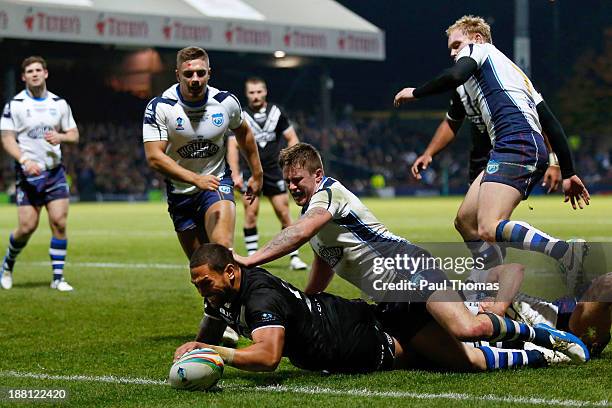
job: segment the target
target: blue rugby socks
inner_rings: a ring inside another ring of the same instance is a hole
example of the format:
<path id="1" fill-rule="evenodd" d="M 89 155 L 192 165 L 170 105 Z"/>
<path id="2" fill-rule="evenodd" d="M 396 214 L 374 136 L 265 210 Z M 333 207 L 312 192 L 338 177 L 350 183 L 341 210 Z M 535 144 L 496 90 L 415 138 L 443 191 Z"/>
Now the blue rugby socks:
<path id="1" fill-rule="evenodd" d="M 569 248 L 569 244 L 566 242 L 553 237 L 543 232 L 524 222 L 518 221 L 503 220 L 497 225 L 496 232 L 496 242 L 508 242 L 511 246 L 515 248 L 540 252 L 550 256 L 558 260 L 562 258 Z"/>
<path id="2" fill-rule="evenodd" d="M 53 280 L 59 280 L 63 278 L 63 273 L 67 251 L 67 239 L 59 239 L 52 236 L 50 243 L 49 254 L 51 261 L 53 273 Z"/>
<path id="3" fill-rule="evenodd" d="M 19 242 L 20 241 L 16 241 L 12 233 L 11 233 L 9 237 L 9 243 L 6 254 L 3 261 L 3 269 L 12 272 L 16 259 L 19 254 L 23 249 L 26 245 L 28 241 L 27 240 Z"/>

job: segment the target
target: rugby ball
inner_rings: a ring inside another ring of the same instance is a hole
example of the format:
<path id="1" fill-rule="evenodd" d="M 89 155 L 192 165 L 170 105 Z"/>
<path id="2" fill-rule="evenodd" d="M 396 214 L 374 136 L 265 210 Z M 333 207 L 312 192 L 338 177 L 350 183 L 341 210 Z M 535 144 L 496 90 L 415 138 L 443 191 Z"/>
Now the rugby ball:
<path id="1" fill-rule="evenodd" d="M 208 348 L 203 348 L 190 351 L 186 353 L 172 365 L 169 375 L 169 382 L 172 387 L 176 389 L 182 389 L 194 391 L 197 390 L 207 390 L 216 384 L 223 374 L 224 364 L 222 358 L 215 350 Z"/>

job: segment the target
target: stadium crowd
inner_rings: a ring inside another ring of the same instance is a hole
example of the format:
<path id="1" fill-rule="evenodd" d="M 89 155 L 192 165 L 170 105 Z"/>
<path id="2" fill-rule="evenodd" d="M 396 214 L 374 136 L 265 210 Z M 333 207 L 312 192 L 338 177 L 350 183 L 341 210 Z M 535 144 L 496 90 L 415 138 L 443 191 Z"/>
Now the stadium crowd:
<path id="1" fill-rule="evenodd" d="M 322 129 L 315 116 L 298 113 L 292 116 L 300 138 L 325 152 L 329 173 L 341 179 L 354 191 L 364 194 L 371 192 L 372 175 L 383 175 L 386 185 L 406 190 L 427 189 L 436 192 L 446 187 L 450 192 L 461 192 L 467 188 L 467 162 L 469 141 L 467 136 L 453 144 L 436 159 L 425 173 L 421 182 L 410 177 L 410 165 L 425 148 L 432 134 L 412 130 L 411 123 L 398 120 L 349 118 L 340 119 L 334 126 Z M 63 145 L 65 165 L 71 182 L 71 194 L 80 196 L 84 200 L 94 200 L 102 196 L 123 195 L 144 196 L 148 191 L 164 187 L 162 178 L 147 166 L 142 145 L 142 124 L 138 122 L 108 122 L 79 123 L 81 138 L 79 145 Z M 589 187 L 598 186 L 612 190 L 612 169 L 610 162 L 612 147 L 608 142 L 609 138 L 593 135 L 574 139 L 574 154 L 579 172 Z M 10 194 L 14 193 L 14 161 L 4 154 L 2 161 L 2 176 L 0 180 L 0 189 Z"/>

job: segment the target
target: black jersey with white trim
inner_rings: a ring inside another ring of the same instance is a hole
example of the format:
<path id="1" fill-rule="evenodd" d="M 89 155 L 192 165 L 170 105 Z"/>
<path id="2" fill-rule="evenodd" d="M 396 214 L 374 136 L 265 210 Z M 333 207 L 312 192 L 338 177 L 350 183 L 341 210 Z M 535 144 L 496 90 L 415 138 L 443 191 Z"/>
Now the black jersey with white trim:
<path id="1" fill-rule="evenodd" d="M 281 148 L 285 145 L 285 140 L 283 134 L 291 125 L 279 106 L 274 104 L 268 103 L 266 106 L 258 110 L 253 110 L 250 106 L 244 109 L 245 114 L 244 117 L 249 124 L 253 133 L 258 146 L 260 159 L 264 171 L 268 168 L 273 168 L 278 166 L 278 160 Z M 241 160 L 241 168 L 246 169 L 247 163 L 243 157 Z"/>
<path id="2" fill-rule="evenodd" d="M 348 300 L 326 293 L 307 295 L 293 286 L 261 268 L 242 269 L 240 289 L 237 298 L 221 307 L 217 308 L 205 301 L 205 314 L 211 317 L 224 320 L 228 325 L 246 337 L 252 338 L 252 333 L 260 329 L 272 327 L 282 327 L 285 331 L 283 355 L 289 358 L 295 366 L 310 370 L 347 371 L 347 367 L 358 366 L 354 371 L 359 371 L 359 365 L 369 361 L 369 369 L 372 365 L 372 361 L 378 361 L 377 343 L 372 345 L 370 354 L 368 348 L 364 357 L 364 336 L 355 336 L 354 333 L 364 333 L 372 339 L 372 334 L 378 332 L 378 324 L 371 309 L 365 302 Z M 377 369 L 376 364 L 369 371 Z"/>

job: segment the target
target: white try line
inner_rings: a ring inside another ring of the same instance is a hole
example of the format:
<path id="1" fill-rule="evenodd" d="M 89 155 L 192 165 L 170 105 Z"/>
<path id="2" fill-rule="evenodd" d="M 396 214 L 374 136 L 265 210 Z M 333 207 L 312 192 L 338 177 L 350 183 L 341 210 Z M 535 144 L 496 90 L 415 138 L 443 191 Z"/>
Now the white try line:
<path id="1" fill-rule="evenodd" d="M 529 397 L 486 395 L 475 395 L 459 393 L 423 393 L 399 391 L 380 391 L 364 389 L 350 389 L 344 390 L 320 387 L 273 385 L 269 386 L 244 386 L 219 384 L 222 389 L 240 392 L 262 392 L 308 394 L 317 395 L 371 397 L 401 399 L 408 398 L 422 400 L 447 400 L 480 401 L 513 404 L 544 405 L 552 405 L 572 407 L 607 407 L 612 406 L 608 400 L 595 401 L 552 399 Z M 63 375 L 42 374 L 13 371 L 0 371 L 0 377 L 11 378 L 30 378 L 43 380 L 94 382 L 120 384 L 168 386 L 167 381 L 142 378 L 136 378 L 109 376 Z"/>

